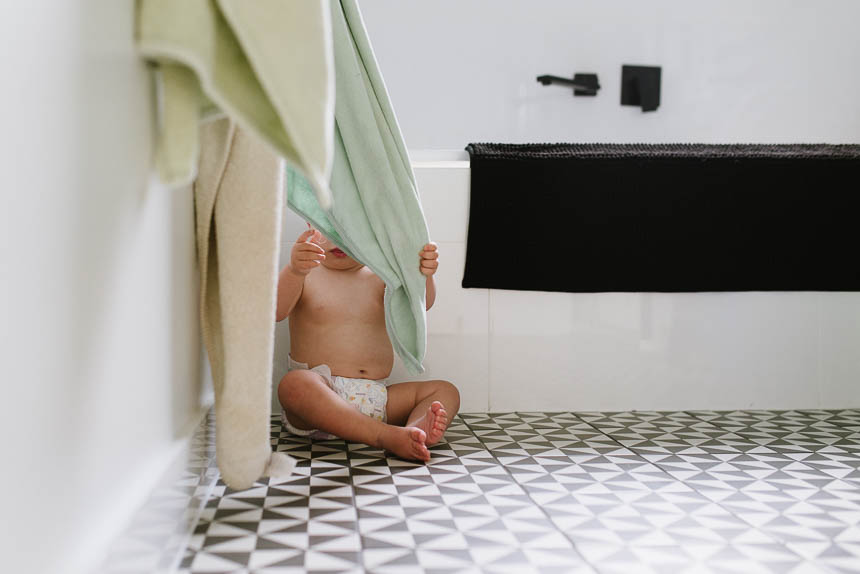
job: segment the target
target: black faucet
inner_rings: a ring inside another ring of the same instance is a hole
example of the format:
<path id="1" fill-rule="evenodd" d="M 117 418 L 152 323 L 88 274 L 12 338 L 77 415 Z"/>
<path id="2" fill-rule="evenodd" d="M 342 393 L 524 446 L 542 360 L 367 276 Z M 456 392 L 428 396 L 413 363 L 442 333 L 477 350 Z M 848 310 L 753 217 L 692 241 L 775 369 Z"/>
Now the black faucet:
<path id="1" fill-rule="evenodd" d="M 575 74 L 573 80 L 551 75 L 542 75 L 537 77 L 537 81 L 544 85 L 557 84 L 574 87 L 574 95 L 594 96 L 600 88 L 598 80 L 597 74 Z"/>

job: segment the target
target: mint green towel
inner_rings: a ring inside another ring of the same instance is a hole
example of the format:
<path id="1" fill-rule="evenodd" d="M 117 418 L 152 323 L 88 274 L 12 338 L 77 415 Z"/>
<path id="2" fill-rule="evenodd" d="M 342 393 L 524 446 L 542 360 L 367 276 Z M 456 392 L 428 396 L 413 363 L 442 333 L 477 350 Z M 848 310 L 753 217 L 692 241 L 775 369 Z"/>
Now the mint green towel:
<path id="1" fill-rule="evenodd" d="M 430 239 L 407 152 L 355 0 L 332 1 L 332 26 L 336 91 L 334 161 L 330 186 L 333 202 L 330 210 L 321 207 L 309 183 L 298 171 L 288 168 L 287 179 L 288 205 L 337 244 L 351 257 L 363 263 L 386 283 L 384 303 L 387 330 L 393 346 L 408 370 L 414 374 L 422 373 L 426 344 L 425 276 L 419 272 L 419 252 Z"/>

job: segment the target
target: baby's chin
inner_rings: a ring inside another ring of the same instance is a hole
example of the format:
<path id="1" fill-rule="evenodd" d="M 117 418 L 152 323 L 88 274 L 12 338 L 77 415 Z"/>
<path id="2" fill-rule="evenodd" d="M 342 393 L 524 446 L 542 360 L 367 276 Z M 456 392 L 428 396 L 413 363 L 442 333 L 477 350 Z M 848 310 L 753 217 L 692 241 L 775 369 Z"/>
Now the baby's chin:
<path id="1" fill-rule="evenodd" d="M 352 269 L 360 265 L 358 262 L 347 256 L 339 257 L 327 254 L 326 259 L 322 261 L 322 265 L 329 269 L 338 270 Z"/>

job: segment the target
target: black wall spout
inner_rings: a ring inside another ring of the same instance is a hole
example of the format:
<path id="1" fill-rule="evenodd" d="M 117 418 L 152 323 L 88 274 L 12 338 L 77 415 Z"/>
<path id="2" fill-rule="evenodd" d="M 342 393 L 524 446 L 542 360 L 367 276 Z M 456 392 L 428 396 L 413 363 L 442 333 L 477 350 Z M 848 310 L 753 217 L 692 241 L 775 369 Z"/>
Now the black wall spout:
<path id="1" fill-rule="evenodd" d="M 574 96 L 594 96 L 600 88 L 596 74 L 575 74 L 573 80 L 551 75 L 542 75 L 537 77 L 537 81 L 544 85 L 556 84 L 574 87 Z"/>

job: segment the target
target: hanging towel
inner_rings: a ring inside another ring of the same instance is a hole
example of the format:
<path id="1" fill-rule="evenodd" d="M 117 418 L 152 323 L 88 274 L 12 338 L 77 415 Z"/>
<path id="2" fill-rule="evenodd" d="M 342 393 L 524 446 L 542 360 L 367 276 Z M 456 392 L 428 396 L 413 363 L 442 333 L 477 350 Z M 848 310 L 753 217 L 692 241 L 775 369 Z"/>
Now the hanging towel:
<path id="1" fill-rule="evenodd" d="M 273 453 L 270 444 L 271 386 L 280 234 L 283 199 L 283 163 L 267 145 L 229 120 L 221 119 L 202 125 L 199 173 L 194 186 L 198 257 L 200 276 L 202 333 L 211 365 L 215 394 L 216 458 L 224 481 L 234 489 L 248 488 L 262 475 L 281 477 L 290 475 L 296 460 L 283 453 Z"/>
<path id="2" fill-rule="evenodd" d="M 171 184 L 193 181 L 198 143 L 198 120 L 225 113 L 270 144 L 277 152 L 300 169 L 311 185 L 320 204 L 327 207 L 331 202 L 328 188 L 332 154 L 334 92 L 329 1 L 325 0 L 299 2 L 271 0 L 137 0 L 137 42 L 141 55 L 160 64 L 161 123 L 156 152 L 156 165 L 162 179 Z"/>
<path id="3" fill-rule="evenodd" d="M 468 238 L 463 287 L 574 292 L 810 291 L 860 291 L 860 268 L 854 266 L 860 196 L 854 184 L 860 171 L 860 146 L 844 144 L 508 144 L 474 143 L 467 147 L 471 160 L 471 195 Z M 495 248 L 514 228 L 534 229 L 504 251 Z M 509 261 L 529 261 L 529 273 L 508 273 Z"/>
<path id="4" fill-rule="evenodd" d="M 426 344 L 425 276 L 420 273 L 418 257 L 429 236 L 409 158 L 356 2 L 352 0 L 332 2 L 332 24 L 336 85 L 334 162 L 331 180 L 332 207 L 321 206 L 314 194 L 312 185 L 296 170 L 287 168 L 288 205 L 331 239 L 349 255 L 369 268 L 386 283 L 384 305 L 387 330 L 393 346 L 408 370 L 414 374 L 422 373 Z"/>

